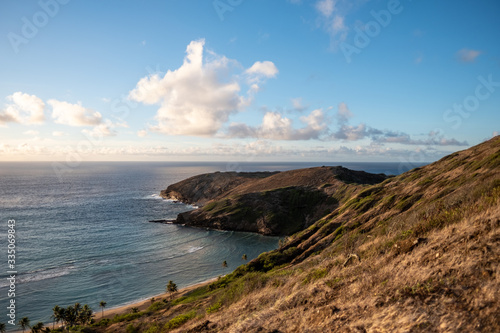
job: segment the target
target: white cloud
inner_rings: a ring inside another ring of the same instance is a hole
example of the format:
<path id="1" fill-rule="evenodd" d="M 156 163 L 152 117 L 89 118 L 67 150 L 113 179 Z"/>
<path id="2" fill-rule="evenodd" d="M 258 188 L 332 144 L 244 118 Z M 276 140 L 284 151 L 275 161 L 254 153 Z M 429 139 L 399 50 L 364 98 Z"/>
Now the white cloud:
<path id="1" fill-rule="evenodd" d="M 249 75 L 250 82 L 255 82 L 259 81 L 264 78 L 271 78 L 276 77 L 279 71 L 272 61 L 265 61 L 263 62 L 257 61 L 249 68 L 244 72 Z"/>
<path id="2" fill-rule="evenodd" d="M 318 11 L 324 16 L 328 18 L 329 17 L 331 16 L 335 9 L 336 2 L 333 0 L 321 0 L 317 2 L 315 6 Z"/>
<path id="3" fill-rule="evenodd" d="M 125 123 L 114 123 L 109 120 L 106 120 L 101 123 L 95 126 L 92 130 L 84 129 L 82 130 L 82 134 L 83 133 L 90 136 L 94 138 L 100 138 L 105 137 L 116 136 L 117 134 L 116 130 L 114 129 L 117 127 L 127 127 L 129 126 Z"/>
<path id="4" fill-rule="evenodd" d="M 474 62 L 475 60 L 481 53 L 480 51 L 469 49 L 464 48 L 464 49 L 459 50 L 456 54 L 460 62 Z"/>
<path id="5" fill-rule="evenodd" d="M 256 84 L 250 87 L 248 99 L 240 95 L 240 77 L 231 74 L 237 62 L 217 55 L 212 52 L 208 52 L 211 57 L 209 60 L 204 60 L 204 40 L 192 41 L 187 47 L 183 65 L 174 71 L 169 70 L 162 78 L 159 74 L 150 75 L 141 79 L 129 94 L 129 99 L 147 104 L 160 104 L 156 117 L 158 124 L 150 129 L 170 135 L 214 136 L 228 120 L 230 115 L 237 112 L 242 108 L 250 103 L 253 94 L 260 89 Z M 257 62 L 246 72 L 247 76 L 260 80 L 265 78 L 274 77 L 278 71 L 272 62 Z"/>
<path id="6" fill-rule="evenodd" d="M 7 99 L 10 103 L 6 105 L 4 110 L 0 110 L 0 125 L 3 125 L 9 122 L 13 122 L 27 125 L 43 123 L 45 119 L 44 112 L 45 104 L 41 99 L 35 96 L 20 92 L 15 92 L 14 94 L 7 96 Z"/>
<path id="7" fill-rule="evenodd" d="M 245 138 L 249 137 L 261 139 L 278 140 L 305 140 L 318 139 L 328 128 L 324 118 L 323 110 L 318 109 L 313 111 L 307 116 L 300 117 L 300 121 L 306 126 L 298 129 L 293 128 L 293 124 L 292 120 L 277 112 L 267 112 L 264 116 L 261 125 L 257 127 L 253 127 L 240 123 L 234 123 L 229 126 L 227 136 L 232 137 Z"/>
<path id="8" fill-rule="evenodd" d="M 330 36 L 330 45 L 335 49 L 343 42 L 345 41 L 349 33 L 349 29 L 345 22 L 347 13 L 352 10 L 352 7 L 357 7 L 348 1 L 334 0 L 320 0 L 316 2 L 315 7 L 320 14 L 317 21 L 318 26 L 322 27 Z"/>
<path id="9" fill-rule="evenodd" d="M 100 113 L 87 108 L 83 107 L 80 102 L 76 104 L 72 104 L 67 102 L 52 99 L 46 102 L 52 107 L 52 117 L 56 123 L 72 126 L 90 126 L 99 125 L 102 121 L 102 116 Z"/>

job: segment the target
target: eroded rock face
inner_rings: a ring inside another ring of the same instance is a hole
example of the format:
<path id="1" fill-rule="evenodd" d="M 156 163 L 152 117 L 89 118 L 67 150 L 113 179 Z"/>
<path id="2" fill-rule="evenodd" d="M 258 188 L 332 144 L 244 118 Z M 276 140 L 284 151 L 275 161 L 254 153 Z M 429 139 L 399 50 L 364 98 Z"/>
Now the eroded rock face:
<path id="1" fill-rule="evenodd" d="M 193 177 L 172 185 L 160 193 L 162 197 L 200 206 L 195 210 L 179 214 L 175 223 L 214 229 L 255 232 L 267 235 L 290 235 L 305 228 L 337 207 L 344 196 L 351 195 L 366 185 L 376 184 L 385 180 L 388 176 L 381 174 L 377 175 L 359 171 L 355 171 L 340 167 L 318 167 L 280 172 L 238 173 L 234 172 L 205 174 Z"/>

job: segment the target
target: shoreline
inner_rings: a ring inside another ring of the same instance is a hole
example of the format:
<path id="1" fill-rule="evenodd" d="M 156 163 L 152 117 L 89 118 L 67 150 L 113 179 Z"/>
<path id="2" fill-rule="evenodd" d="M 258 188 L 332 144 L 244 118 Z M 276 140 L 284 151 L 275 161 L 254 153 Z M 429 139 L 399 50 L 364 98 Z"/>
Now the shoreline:
<path id="1" fill-rule="evenodd" d="M 129 303 L 122 305 L 117 306 L 103 311 L 103 316 L 101 309 L 94 309 L 94 314 L 93 319 L 97 322 L 103 318 L 112 320 L 116 315 L 131 313 L 131 308 L 136 307 L 141 311 L 145 311 L 151 304 L 151 298 L 155 298 L 157 300 L 161 300 L 165 298 L 169 298 L 170 294 L 165 292 L 151 297 L 150 298 L 137 301 L 133 301 L 133 303 Z M 195 289 L 209 284 L 217 280 L 218 276 L 195 284 L 184 287 L 178 290 L 175 295 L 176 298 L 183 296 Z M 52 328 L 54 323 L 50 322 L 48 323 L 44 323 L 44 327 Z M 21 330 L 6 331 L 12 333 L 19 333 L 24 332 Z M 56 328 L 61 326 L 61 324 L 54 325 Z"/>
<path id="2" fill-rule="evenodd" d="M 141 311 L 145 311 L 151 304 L 151 298 L 155 298 L 157 300 L 161 300 L 165 298 L 169 298 L 170 294 L 166 292 L 151 297 L 147 299 L 145 299 L 122 305 L 117 306 L 106 310 L 105 308 L 102 316 L 100 310 L 94 310 L 94 320 L 98 321 L 102 318 L 113 319 L 115 315 L 118 315 L 127 313 L 131 313 L 131 308 L 136 307 Z M 175 295 L 176 298 L 183 296 L 195 289 L 209 284 L 217 280 L 219 278 L 217 277 L 208 280 L 184 287 L 178 290 Z"/>

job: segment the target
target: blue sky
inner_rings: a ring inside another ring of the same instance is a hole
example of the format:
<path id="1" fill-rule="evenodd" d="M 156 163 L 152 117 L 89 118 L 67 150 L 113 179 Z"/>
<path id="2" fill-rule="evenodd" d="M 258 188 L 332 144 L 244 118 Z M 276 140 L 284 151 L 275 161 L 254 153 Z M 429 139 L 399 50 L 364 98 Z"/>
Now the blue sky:
<path id="1" fill-rule="evenodd" d="M 410 162 L 433 161 L 451 152 L 464 149 L 497 135 L 500 129 L 500 1 L 412 1 L 274 0 L 158 1 L 2 0 L 0 6 L 0 161 L 29 160 L 74 162 L 100 160 L 166 161 L 201 160 L 272 161 L 381 161 Z"/>

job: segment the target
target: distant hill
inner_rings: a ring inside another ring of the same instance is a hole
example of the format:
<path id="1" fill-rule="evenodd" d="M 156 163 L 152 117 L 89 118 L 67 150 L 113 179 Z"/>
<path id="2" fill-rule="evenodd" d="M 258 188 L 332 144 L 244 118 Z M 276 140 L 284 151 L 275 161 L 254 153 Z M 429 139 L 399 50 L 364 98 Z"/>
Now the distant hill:
<path id="1" fill-rule="evenodd" d="M 476 146 L 450 155 L 434 163 L 350 192 L 350 185 L 343 181 L 332 179 L 327 182 L 337 189 L 347 189 L 337 198 L 334 190 L 330 195 L 338 204 L 305 229 L 287 238 L 277 250 L 265 253 L 229 274 L 174 300 L 166 300 L 132 318 L 118 318 L 114 323 L 92 330 L 106 332 L 120 332 L 133 329 L 139 332 L 419 332 L 500 332 L 500 136 Z"/>
<path id="2" fill-rule="evenodd" d="M 193 177 L 172 185 L 160 193 L 162 197 L 203 206 L 196 210 L 179 214 L 176 223 L 200 227 L 227 230 L 256 232 L 267 235 L 290 235 L 305 228 L 339 205 L 341 201 L 366 186 L 384 181 L 388 177 L 382 174 L 375 175 L 361 171 L 355 171 L 340 167 L 318 167 L 281 172 L 234 173 L 236 172 L 205 174 Z"/>

